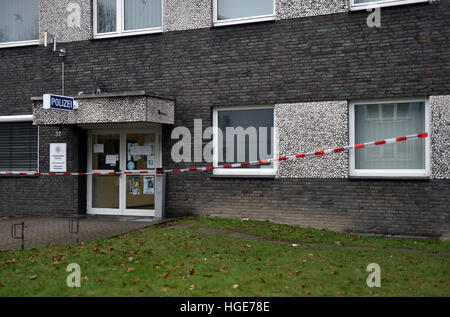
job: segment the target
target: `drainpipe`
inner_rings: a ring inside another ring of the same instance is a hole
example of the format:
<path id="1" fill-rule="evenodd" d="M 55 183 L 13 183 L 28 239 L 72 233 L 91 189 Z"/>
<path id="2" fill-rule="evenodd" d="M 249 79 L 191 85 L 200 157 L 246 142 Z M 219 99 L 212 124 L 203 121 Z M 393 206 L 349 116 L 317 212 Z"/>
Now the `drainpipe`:
<path id="1" fill-rule="evenodd" d="M 61 68 L 62 74 L 61 78 L 62 82 L 62 95 L 66 94 L 65 93 L 65 76 L 64 59 L 66 55 L 66 50 L 67 49 L 63 48 L 59 50 L 59 57 L 61 60 Z"/>

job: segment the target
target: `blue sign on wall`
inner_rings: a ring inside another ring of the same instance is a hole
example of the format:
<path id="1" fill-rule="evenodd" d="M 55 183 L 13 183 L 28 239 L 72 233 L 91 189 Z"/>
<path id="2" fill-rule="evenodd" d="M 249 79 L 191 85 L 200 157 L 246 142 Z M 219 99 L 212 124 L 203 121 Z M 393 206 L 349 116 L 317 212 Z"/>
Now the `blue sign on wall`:
<path id="1" fill-rule="evenodd" d="M 74 98 L 63 96 L 54 95 L 48 94 L 44 94 L 43 97 L 43 108 L 46 109 L 52 109 L 67 110 L 72 111 L 77 108 L 77 105 L 74 99 Z"/>

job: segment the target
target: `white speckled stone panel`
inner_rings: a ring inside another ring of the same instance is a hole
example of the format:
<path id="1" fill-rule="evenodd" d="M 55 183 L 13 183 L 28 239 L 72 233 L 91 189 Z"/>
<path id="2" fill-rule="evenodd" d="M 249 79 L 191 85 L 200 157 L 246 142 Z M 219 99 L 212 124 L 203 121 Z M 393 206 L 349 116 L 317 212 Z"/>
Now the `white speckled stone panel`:
<path id="1" fill-rule="evenodd" d="M 93 38 L 93 17 L 92 0 L 40 0 L 40 36 L 41 40 L 45 31 L 49 32 L 57 37 L 58 42 L 66 42 L 88 40 Z M 213 0 L 163 0 L 163 32 L 206 28 L 211 27 L 213 19 Z M 276 0 L 276 19 L 288 19 L 330 14 L 340 13 L 348 11 L 348 0 Z M 80 16 L 79 23 L 73 18 L 76 10 L 79 10 Z"/>
<path id="2" fill-rule="evenodd" d="M 206 28 L 211 27 L 212 23 L 212 0 L 163 0 L 163 32 L 172 31 L 178 31 L 182 30 Z"/>
<path id="3" fill-rule="evenodd" d="M 431 120 L 431 147 L 432 155 L 431 159 L 432 171 L 432 178 L 437 179 L 450 179 L 450 96 L 430 96 Z"/>
<path id="4" fill-rule="evenodd" d="M 40 39 L 42 40 L 44 32 L 48 32 L 56 36 L 58 42 L 67 42 L 87 40 L 92 38 L 93 31 L 92 30 L 92 0 L 40 0 L 40 10 L 39 14 L 40 26 Z M 80 12 L 80 19 L 73 18 Z"/>
<path id="5" fill-rule="evenodd" d="M 170 124 L 174 124 L 174 101 L 157 98 L 141 96 L 137 97 L 125 97 L 103 98 L 79 99 L 79 110 L 69 111 L 50 109 L 43 109 L 42 105 L 42 101 L 36 102 L 33 110 L 34 120 L 34 124 L 42 125 L 75 124 L 104 123 L 144 122 L 150 122 Z"/>
<path id="6" fill-rule="evenodd" d="M 279 155 L 291 155 L 348 145 L 348 105 L 347 101 L 331 101 L 329 102 L 314 102 L 290 104 L 279 104 L 275 106 L 275 125 L 278 129 L 278 149 Z M 277 177 L 284 178 L 348 178 L 348 152 L 316 157 L 285 161 L 279 164 L 277 171 Z"/>
<path id="7" fill-rule="evenodd" d="M 332 14 L 347 12 L 349 11 L 349 0 L 277 0 L 277 19 L 288 19 L 313 16 Z"/>

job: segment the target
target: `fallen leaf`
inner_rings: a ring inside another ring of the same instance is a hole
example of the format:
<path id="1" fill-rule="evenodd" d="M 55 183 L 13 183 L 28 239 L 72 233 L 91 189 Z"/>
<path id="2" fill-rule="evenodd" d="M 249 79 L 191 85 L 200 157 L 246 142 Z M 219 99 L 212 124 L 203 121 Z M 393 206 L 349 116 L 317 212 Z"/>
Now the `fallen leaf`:
<path id="1" fill-rule="evenodd" d="M 234 284 L 232 287 L 235 289 L 239 287 L 239 285 L 238 284 Z"/>
<path id="2" fill-rule="evenodd" d="M 139 283 L 140 281 L 139 277 L 138 279 L 137 279 L 132 283 L 135 285 Z"/>
<path id="3" fill-rule="evenodd" d="M 34 275 L 26 277 L 31 280 L 33 280 L 37 278 L 39 276 L 37 275 Z"/>
<path id="4" fill-rule="evenodd" d="M 130 272 L 134 270 L 134 268 L 130 267 L 128 267 L 126 271 L 126 272 Z"/>
<path id="5" fill-rule="evenodd" d="M 190 284 L 189 290 L 193 291 L 195 289 L 195 285 L 193 283 L 191 286 Z"/>

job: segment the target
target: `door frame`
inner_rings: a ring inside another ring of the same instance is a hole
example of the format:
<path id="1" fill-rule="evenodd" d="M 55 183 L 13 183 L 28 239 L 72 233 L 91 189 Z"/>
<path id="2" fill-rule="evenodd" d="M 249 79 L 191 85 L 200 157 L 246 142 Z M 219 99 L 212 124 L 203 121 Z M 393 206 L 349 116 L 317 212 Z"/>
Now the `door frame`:
<path id="1" fill-rule="evenodd" d="M 155 134 L 155 169 L 154 173 L 142 174 L 138 174 L 143 176 L 150 175 L 155 175 L 155 201 L 156 199 L 156 184 L 157 180 L 156 175 L 156 168 L 161 168 L 162 162 L 161 133 L 162 129 L 161 125 L 156 125 L 151 127 L 139 128 L 128 127 L 108 128 L 89 129 L 87 133 L 87 170 L 90 174 L 92 171 L 92 135 L 98 135 L 115 134 L 119 135 L 120 145 L 120 151 L 119 155 L 120 159 L 119 171 L 126 171 L 127 156 L 126 149 L 126 138 L 127 134 L 140 133 L 151 133 Z M 87 214 L 108 215 L 131 216 L 155 216 L 155 210 L 126 209 L 126 189 L 127 191 L 126 180 L 128 175 L 122 175 L 117 176 L 119 179 L 119 208 L 92 208 L 92 175 L 87 175 L 86 198 L 86 202 Z M 107 172 L 109 170 L 100 170 L 103 172 Z"/>

